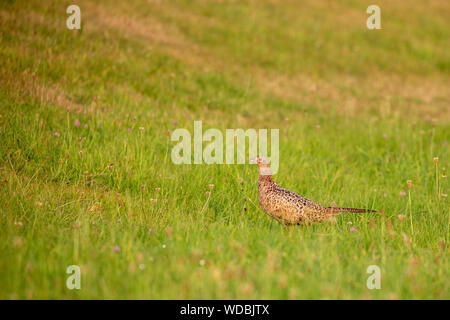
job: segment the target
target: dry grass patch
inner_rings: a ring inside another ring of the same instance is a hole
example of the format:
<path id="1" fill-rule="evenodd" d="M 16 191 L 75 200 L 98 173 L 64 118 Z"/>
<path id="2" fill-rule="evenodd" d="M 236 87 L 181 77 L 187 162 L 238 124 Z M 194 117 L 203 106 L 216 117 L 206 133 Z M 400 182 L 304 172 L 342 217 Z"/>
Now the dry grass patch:
<path id="1" fill-rule="evenodd" d="M 14 95 L 17 101 L 21 103 L 27 98 L 30 97 L 39 101 L 43 105 L 51 106 L 53 105 L 71 112 L 86 114 L 92 113 L 96 108 L 96 104 L 92 103 L 89 105 L 82 105 L 75 102 L 73 100 L 59 85 L 47 83 L 33 73 L 32 74 L 28 68 L 25 71 L 19 74 L 5 73 L 0 78 L 0 86 L 5 90 L 10 90 Z"/>

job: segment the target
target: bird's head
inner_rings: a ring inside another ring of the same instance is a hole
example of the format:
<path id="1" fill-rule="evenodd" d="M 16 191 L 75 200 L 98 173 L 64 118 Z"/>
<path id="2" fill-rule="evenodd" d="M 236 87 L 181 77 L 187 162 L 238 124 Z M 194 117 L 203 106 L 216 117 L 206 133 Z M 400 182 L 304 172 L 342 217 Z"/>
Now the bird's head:
<path id="1" fill-rule="evenodd" d="M 256 156 L 255 158 L 251 159 L 250 158 L 250 163 L 255 164 L 256 164 L 260 167 L 269 167 L 269 162 L 267 158 L 263 156 Z"/>

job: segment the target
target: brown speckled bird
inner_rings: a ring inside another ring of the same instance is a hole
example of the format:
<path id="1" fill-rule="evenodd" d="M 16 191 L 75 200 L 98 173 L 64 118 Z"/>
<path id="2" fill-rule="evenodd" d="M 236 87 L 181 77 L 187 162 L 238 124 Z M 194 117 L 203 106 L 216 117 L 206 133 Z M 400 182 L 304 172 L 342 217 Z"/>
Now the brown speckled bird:
<path id="1" fill-rule="evenodd" d="M 351 212 L 355 213 L 376 212 L 372 210 L 349 208 L 324 207 L 294 192 L 285 189 L 279 186 L 273 181 L 272 176 L 267 159 L 263 157 L 259 156 L 254 159 L 251 162 L 258 164 L 259 170 L 258 188 L 259 194 L 259 202 L 263 210 L 278 221 L 287 224 L 300 224 L 304 223 L 325 221 L 330 219 L 342 212 Z"/>

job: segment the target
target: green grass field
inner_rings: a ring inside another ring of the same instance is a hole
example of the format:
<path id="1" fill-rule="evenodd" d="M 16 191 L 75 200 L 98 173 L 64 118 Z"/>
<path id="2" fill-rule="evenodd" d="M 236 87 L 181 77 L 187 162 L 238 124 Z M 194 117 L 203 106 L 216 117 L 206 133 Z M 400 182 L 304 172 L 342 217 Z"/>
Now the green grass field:
<path id="1" fill-rule="evenodd" d="M 381 9 L 382 30 L 366 29 L 366 8 L 372 1 L 136 1 L 76 1 L 81 8 L 82 30 L 66 29 L 66 8 L 72 1 L 1 1 L 0 10 L 0 299 L 450 299 L 448 168 L 450 133 L 450 5 L 448 1 L 376 1 Z M 203 120 L 203 128 L 280 128 L 280 168 L 274 178 L 279 184 L 321 204 L 376 209 L 377 213 L 340 215 L 335 223 L 285 227 L 266 215 L 258 206 L 257 167 L 250 165 L 174 165 L 171 160 L 170 132 L 177 128 L 193 129 L 193 120 Z M 77 264 L 81 269 L 81 290 L 68 290 L 66 267 Z M 381 290 L 369 290 L 366 285 L 370 264 L 381 268 Z M 408 191 L 407 180 L 413 181 Z"/>

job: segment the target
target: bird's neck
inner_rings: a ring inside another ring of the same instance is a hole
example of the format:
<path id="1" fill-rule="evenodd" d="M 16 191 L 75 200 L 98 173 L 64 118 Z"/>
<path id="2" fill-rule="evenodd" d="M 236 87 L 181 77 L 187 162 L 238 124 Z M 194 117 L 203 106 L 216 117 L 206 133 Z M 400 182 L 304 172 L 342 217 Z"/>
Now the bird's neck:
<path id="1" fill-rule="evenodd" d="M 262 183 L 273 183 L 272 174 L 269 167 L 260 167 L 259 170 L 259 182 Z"/>

